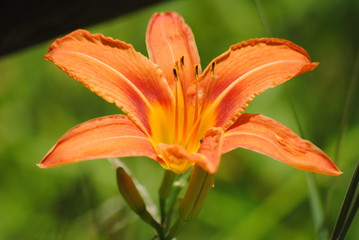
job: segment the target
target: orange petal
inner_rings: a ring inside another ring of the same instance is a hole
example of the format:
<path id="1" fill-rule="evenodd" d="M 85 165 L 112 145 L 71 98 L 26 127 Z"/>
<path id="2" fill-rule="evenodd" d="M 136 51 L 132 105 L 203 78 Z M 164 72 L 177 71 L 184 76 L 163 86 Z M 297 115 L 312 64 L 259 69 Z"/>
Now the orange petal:
<path id="1" fill-rule="evenodd" d="M 212 70 L 212 63 L 208 66 L 201 77 L 205 79 L 201 83 L 203 89 L 208 89 L 207 99 L 211 104 L 211 112 L 215 112 L 217 118 L 215 126 L 221 126 L 225 129 L 229 127 L 244 110 L 252 99 L 257 95 L 268 89 L 276 86 L 298 75 L 315 68 L 319 63 L 310 63 L 310 57 L 304 49 L 287 40 L 277 39 L 272 38 L 270 39 L 253 39 L 231 46 L 228 51 L 213 60 L 216 66 Z"/>
<path id="2" fill-rule="evenodd" d="M 224 132 L 222 128 L 211 128 L 209 129 L 208 129 L 203 140 L 200 148 L 198 152 L 198 153 L 203 155 L 207 158 L 198 159 L 201 160 L 206 160 L 204 161 L 198 161 L 195 163 L 199 165 L 211 174 L 213 174 L 217 171 L 220 161 L 222 153 L 222 149 Z"/>
<path id="3" fill-rule="evenodd" d="M 249 149 L 263 154 L 285 163 L 293 167 L 304 170 L 328 175 L 337 176 L 341 175 L 341 172 L 326 154 L 313 144 L 310 142 L 301 138 L 288 128 L 270 118 L 257 114 L 242 114 L 237 120 L 234 125 L 229 128 L 225 133 L 222 153 L 227 152 L 239 147 Z"/>
<path id="4" fill-rule="evenodd" d="M 115 157 L 140 156 L 146 156 L 153 159 L 156 159 L 157 155 L 146 135 L 126 116 L 122 115 L 114 115 L 93 119 L 79 125 L 71 129 L 64 135 L 60 139 L 44 158 L 38 166 L 42 168 L 46 168 L 92 159 Z"/>
<path id="5" fill-rule="evenodd" d="M 179 174 L 183 173 L 188 170 L 188 168 L 192 166 L 196 161 L 201 161 L 199 160 L 205 156 L 200 155 L 197 153 L 189 153 L 181 146 L 174 144 L 169 144 L 159 143 L 157 146 L 157 150 L 159 158 L 161 159 L 157 161 L 162 165 L 163 168 L 173 171 L 175 173 Z"/>
<path id="6" fill-rule="evenodd" d="M 151 60 L 160 66 L 160 67 L 164 72 L 165 76 L 168 81 L 170 86 L 174 89 L 174 79 L 173 70 L 176 61 L 178 61 L 184 56 L 184 64 L 183 68 L 185 72 L 183 82 L 186 89 L 195 78 L 194 64 L 200 64 L 200 60 L 192 31 L 180 15 L 174 12 L 167 12 L 165 13 L 157 13 L 153 15 L 149 23 L 147 31 L 146 39 L 148 52 Z"/>
<path id="7" fill-rule="evenodd" d="M 162 71 L 154 64 L 141 54 L 135 51 L 132 46 L 121 41 L 115 40 L 111 38 L 107 38 L 100 34 L 91 34 L 84 30 L 77 30 L 62 38 L 58 39 L 50 46 L 49 51 L 45 58 L 53 62 L 71 77 L 80 82 L 88 88 L 109 102 L 113 102 L 125 112 L 141 127 L 144 132 L 150 133 L 150 128 L 148 122 L 148 112 L 153 110 L 152 105 L 161 105 L 163 109 L 171 109 L 174 104 L 174 97 L 166 81 L 162 76 Z"/>
<path id="8" fill-rule="evenodd" d="M 223 135 L 223 130 L 220 128 L 212 128 L 207 131 L 200 147 L 197 153 L 190 153 L 186 151 L 183 147 L 175 144 L 171 145 L 160 143 L 157 147 L 158 154 L 161 160 L 161 161 L 158 160 L 164 168 L 172 171 L 179 174 L 184 172 L 190 167 L 194 164 L 197 164 L 211 174 L 216 172 L 219 164 L 222 151 Z"/>

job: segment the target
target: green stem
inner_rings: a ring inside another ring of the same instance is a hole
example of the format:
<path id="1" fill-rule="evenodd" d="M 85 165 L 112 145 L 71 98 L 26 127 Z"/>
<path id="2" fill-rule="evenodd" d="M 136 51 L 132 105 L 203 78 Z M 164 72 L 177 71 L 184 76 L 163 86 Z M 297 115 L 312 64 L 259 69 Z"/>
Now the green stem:
<path id="1" fill-rule="evenodd" d="M 353 70 L 351 78 L 347 92 L 347 95 L 345 100 L 344 109 L 339 129 L 338 138 L 337 143 L 335 149 L 334 161 L 337 165 L 338 164 L 340 159 L 340 151 L 344 134 L 346 130 L 347 126 L 349 122 L 351 111 L 353 108 L 353 101 L 356 96 L 356 89 L 358 85 L 359 79 L 359 49 L 356 54 L 355 61 L 353 66 Z M 332 191 L 332 188 L 327 195 L 327 199 L 331 200 Z M 338 219 L 336 223 L 336 227 L 337 229 L 337 224 L 340 224 Z M 326 206 L 330 206 L 329 200 Z M 333 236 L 334 232 L 332 234 L 332 238 L 330 239 L 334 239 Z"/>
<path id="2" fill-rule="evenodd" d="M 353 107 L 353 102 L 359 79 L 359 49 L 356 54 L 355 63 L 354 61 L 353 71 L 349 85 L 347 95 L 345 100 L 344 109 L 339 129 L 338 138 L 337 145 L 336 143 L 334 162 L 338 164 L 340 157 L 340 151 L 343 138 L 345 132 L 349 122 L 351 111 Z"/>
<path id="3" fill-rule="evenodd" d="M 357 195 L 356 199 L 350 212 L 342 229 L 338 238 L 338 239 L 343 240 L 345 239 L 347 233 L 358 210 L 359 206 L 359 195 Z"/>
<path id="4" fill-rule="evenodd" d="M 198 215 L 203 205 L 209 191 L 213 187 L 214 179 L 214 174 L 210 174 L 202 169 L 200 166 L 195 165 L 193 169 L 188 187 L 184 197 L 181 202 L 179 209 L 179 216 L 175 224 L 172 226 L 166 239 L 173 239 L 180 234 L 184 226 Z"/>
<path id="5" fill-rule="evenodd" d="M 147 223 L 155 229 L 157 233 L 160 240 L 165 240 L 165 234 L 161 226 L 146 209 L 146 205 L 135 183 L 130 175 L 126 171 L 123 166 L 116 169 L 117 177 L 118 189 L 129 206 L 143 221 Z"/>
<path id="6" fill-rule="evenodd" d="M 359 204 L 359 192 L 350 212 L 350 208 L 355 197 L 355 193 L 357 190 L 359 182 L 359 161 L 358 161 L 355 172 L 354 173 L 351 182 L 349 186 L 338 217 L 333 231 L 332 233 L 331 240 L 344 239 L 345 236 L 348 230 L 357 211 Z"/>
<path id="7" fill-rule="evenodd" d="M 324 214 L 322 202 L 320 197 L 317 184 L 314 178 L 312 173 L 306 173 L 306 177 L 309 193 L 309 197 L 314 225 L 318 238 L 319 239 L 324 240 L 328 239 L 328 233 L 327 229 L 325 225 Z M 294 104 L 290 97 L 288 96 L 286 97 L 288 98 L 297 126 L 298 126 L 299 132 L 302 138 L 305 138 L 303 128 Z"/>
<path id="8" fill-rule="evenodd" d="M 171 171 L 165 171 L 165 173 L 159 191 L 160 212 L 161 214 L 161 225 L 162 227 L 166 227 L 167 218 L 166 207 L 166 202 L 170 194 L 171 190 L 173 186 L 173 183 L 176 177 L 176 174 Z"/>
<path id="9" fill-rule="evenodd" d="M 171 224 L 172 216 L 173 216 L 173 212 L 178 201 L 178 196 L 183 188 L 188 185 L 188 179 L 190 171 L 187 171 L 187 172 L 183 174 L 176 180 L 174 185 L 172 189 L 169 197 L 167 201 L 167 214 L 166 227 L 168 228 Z M 167 231 L 169 229 L 166 229 L 166 230 Z"/>
<path id="10" fill-rule="evenodd" d="M 179 235 L 182 231 L 185 226 L 186 226 L 188 222 L 181 218 L 178 218 L 174 225 L 171 228 L 169 233 L 166 238 L 166 240 L 170 240 L 175 239 L 175 237 Z"/>
<path id="11" fill-rule="evenodd" d="M 260 0 L 254 0 L 256 5 L 256 10 L 257 8 L 258 14 L 259 16 L 264 30 L 266 35 L 269 37 L 271 37 L 273 35 L 270 28 L 263 8 Z"/>
<path id="12" fill-rule="evenodd" d="M 321 201 L 319 194 L 317 185 L 312 173 L 306 173 L 306 177 L 309 193 L 309 197 L 311 208 L 312 215 L 316 232 L 319 239 L 323 240 L 327 240 L 329 236 L 328 237 L 328 232 L 325 226 L 323 207 Z"/>

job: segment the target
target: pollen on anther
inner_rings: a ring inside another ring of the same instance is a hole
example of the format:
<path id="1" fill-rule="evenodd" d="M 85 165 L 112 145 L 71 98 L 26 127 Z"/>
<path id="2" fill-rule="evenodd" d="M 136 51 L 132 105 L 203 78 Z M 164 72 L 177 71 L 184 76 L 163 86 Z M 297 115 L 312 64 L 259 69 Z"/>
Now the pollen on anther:
<path id="1" fill-rule="evenodd" d="M 199 72 L 199 67 L 197 63 L 195 66 L 195 74 L 196 78 L 198 78 Z"/>
<path id="2" fill-rule="evenodd" d="M 214 74 L 216 62 L 212 62 L 211 67 L 211 74 Z"/>
<path id="3" fill-rule="evenodd" d="M 175 80 L 177 81 L 178 79 L 178 73 L 176 68 L 173 68 L 173 72 Z"/>
<path id="4" fill-rule="evenodd" d="M 181 64 L 181 68 L 183 69 L 184 67 L 184 63 L 185 65 L 184 60 L 184 56 L 182 56 L 180 60 Z"/>

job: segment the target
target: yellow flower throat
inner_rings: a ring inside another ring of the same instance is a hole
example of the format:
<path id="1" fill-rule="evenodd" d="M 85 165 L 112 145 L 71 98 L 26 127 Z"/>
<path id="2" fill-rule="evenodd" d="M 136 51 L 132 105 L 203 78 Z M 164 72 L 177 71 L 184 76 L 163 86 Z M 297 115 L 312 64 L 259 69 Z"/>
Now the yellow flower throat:
<path id="1" fill-rule="evenodd" d="M 199 80 L 199 65 L 193 66 L 194 78 L 192 81 L 186 81 L 186 71 L 183 56 L 175 65 L 173 69 L 174 81 L 173 92 L 175 104 L 171 109 L 167 109 L 160 105 L 154 106 L 155 111 L 150 114 L 151 133 L 153 145 L 158 153 L 158 144 L 176 145 L 180 146 L 188 153 L 196 153 L 201 145 L 201 141 L 205 134 L 206 130 L 214 125 L 215 119 L 208 107 L 209 94 L 211 90 L 209 85 L 214 85 L 208 83 L 206 88 L 200 87 Z M 164 156 L 160 156 L 165 162 L 165 168 L 172 170 L 177 167 L 186 168 L 194 164 L 191 162 L 176 161 L 175 162 L 183 167 L 173 166 Z M 211 80 L 213 80 L 215 63 L 213 61 L 211 68 Z"/>

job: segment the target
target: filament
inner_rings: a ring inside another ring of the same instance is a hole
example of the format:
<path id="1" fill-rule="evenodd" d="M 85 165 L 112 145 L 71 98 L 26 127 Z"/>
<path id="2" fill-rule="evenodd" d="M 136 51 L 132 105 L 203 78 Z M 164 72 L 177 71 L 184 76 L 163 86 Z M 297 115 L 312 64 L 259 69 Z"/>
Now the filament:
<path id="1" fill-rule="evenodd" d="M 198 95 L 199 88 L 198 87 L 199 82 L 198 84 L 199 67 L 197 63 L 195 66 L 195 94 L 196 92 L 195 97 L 195 109 L 194 120 L 193 122 L 195 123 L 197 121 L 198 115 L 199 102 Z"/>
<path id="2" fill-rule="evenodd" d="M 182 88 L 183 106 L 183 127 L 182 143 L 186 143 L 184 142 L 185 141 L 187 136 L 188 120 L 188 111 L 187 106 L 188 108 L 187 101 L 187 88 L 188 88 L 186 79 L 185 70 L 185 60 L 183 55 L 180 59 L 181 67 L 183 79 L 180 79 L 183 81 L 179 81 L 182 83 Z"/>
<path id="3" fill-rule="evenodd" d="M 210 72 L 210 78 L 206 81 L 208 81 L 205 92 L 205 96 L 204 96 L 206 99 L 203 103 L 199 112 L 198 86 L 198 76 L 197 78 L 198 70 L 198 66 L 195 67 L 196 75 L 196 96 L 195 101 L 196 101 L 195 105 L 196 107 L 195 112 L 198 111 L 197 116 L 197 118 L 195 114 L 195 116 L 194 122 L 192 128 L 189 133 L 190 139 L 188 144 L 189 146 L 195 144 L 196 144 L 197 138 L 201 128 L 201 124 L 207 122 L 207 119 L 211 112 L 205 111 L 207 107 L 210 102 L 210 96 L 213 92 L 215 87 L 215 73 L 214 75 L 216 63 L 212 61 Z"/>
<path id="4" fill-rule="evenodd" d="M 175 83 L 175 128 L 174 143 L 177 144 L 178 142 L 178 124 L 179 126 L 178 119 L 178 110 L 179 112 L 178 105 L 178 72 L 176 68 L 173 68 L 173 71 Z"/>

